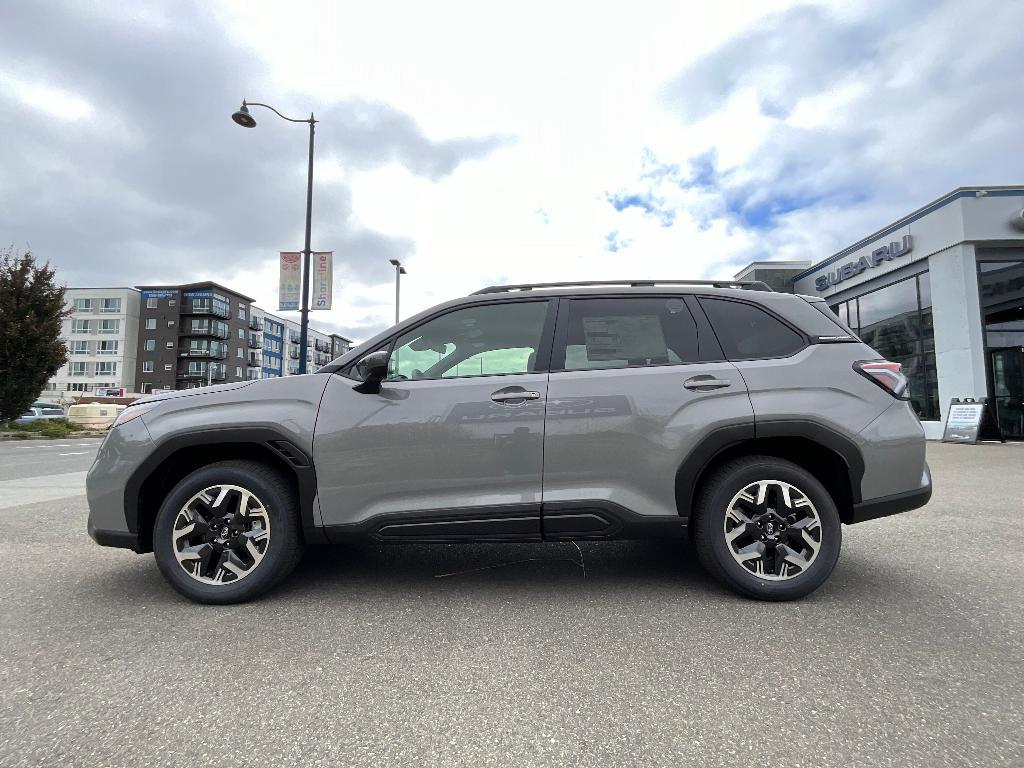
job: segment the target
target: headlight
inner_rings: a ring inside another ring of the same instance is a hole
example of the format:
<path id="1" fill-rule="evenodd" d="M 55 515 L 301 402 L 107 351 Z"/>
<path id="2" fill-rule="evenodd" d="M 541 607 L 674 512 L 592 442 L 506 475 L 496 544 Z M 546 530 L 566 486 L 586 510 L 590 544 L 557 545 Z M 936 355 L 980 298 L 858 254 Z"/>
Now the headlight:
<path id="1" fill-rule="evenodd" d="M 120 413 L 111 426 L 111 429 L 125 424 L 153 410 L 157 406 L 154 404 L 150 405 L 136 406 L 130 406 L 126 408 Z"/>

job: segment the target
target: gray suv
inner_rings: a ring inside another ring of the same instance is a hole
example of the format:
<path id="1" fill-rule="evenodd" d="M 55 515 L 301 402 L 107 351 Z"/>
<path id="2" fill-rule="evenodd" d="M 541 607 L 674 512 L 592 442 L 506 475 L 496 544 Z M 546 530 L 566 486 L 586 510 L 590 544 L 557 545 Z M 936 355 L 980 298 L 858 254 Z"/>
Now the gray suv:
<path id="1" fill-rule="evenodd" d="M 294 569 L 305 545 L 347 542 L 523 542 L 661 538 L 690 539 L 701 562 L 717 579 L 743 595 L 774 601 L 806 596 L 826 580 L 840 555 L 841 523 L 851 524 L 921 507 L 932 494 L 923 430 L 909 403 L 908 384 L 897 363 L 882 360 L 817 299 L 772 292 L 759 283 L 628 282 L 497 286 L 442 304 L 381 333 L 313 374 L 168 392 L 139 400 L 120 415 L 88 472 L 89 534 L 100 544 L 153 553 L 160 570 L 175 589 L 200 603 L 234 603 L 265 593 Z"/>

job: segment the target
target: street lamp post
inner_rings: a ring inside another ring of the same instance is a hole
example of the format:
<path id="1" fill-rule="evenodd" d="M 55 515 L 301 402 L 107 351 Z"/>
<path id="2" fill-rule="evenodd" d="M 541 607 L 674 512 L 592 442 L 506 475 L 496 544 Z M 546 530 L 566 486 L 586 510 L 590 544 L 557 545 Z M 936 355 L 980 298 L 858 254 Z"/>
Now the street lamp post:
<path id="1" fill-rule="evenodd" d="M 307 355 L 310 271 L 311 255 L 311 224 L 314 136 L 315 125 L 316 121 L 312 112 L 308 119 L 293 119 L 282 114 L 270 105 L 256 102 L 247 102 L 243 100 L 241 108 L 232 115 L 233 122 L 243 127 L 250 128 L 256 127 L 256 122 L 249 112 L 248 106 L 260 106 L 268 109 L 287 121 L 298 123 L 309 123 L 309 137 L 304 249 L 302 253 L 302 293 L 300 333 L 300 341 L 301 353 L 299 361 L 299 374 L 305 374 L 307 370 Z"/>
<path id="2" fill-rule="evenodd" d="M 395 307 L 395 324 L 397 325 L 399 321 L 400 284 L 401 275 L 407 274 L 406 270 L 397 259 L 389 259 L 390 263 L 395 267 L 396 292 Z"/>

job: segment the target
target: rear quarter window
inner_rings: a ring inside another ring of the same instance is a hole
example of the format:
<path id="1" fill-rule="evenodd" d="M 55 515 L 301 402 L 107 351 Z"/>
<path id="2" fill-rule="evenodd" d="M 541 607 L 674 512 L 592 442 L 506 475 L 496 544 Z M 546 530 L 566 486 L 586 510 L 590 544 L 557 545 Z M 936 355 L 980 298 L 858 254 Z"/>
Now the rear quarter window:
<path id="1" fill-rule="evenodd" d="M 790 327 L 767 312 L 751 304 L 723 299 L 701 298 L 700 302 L 728 359 L 733 360 L 784 357 L 794 354 L 805 346 L 805 339 Z"/>

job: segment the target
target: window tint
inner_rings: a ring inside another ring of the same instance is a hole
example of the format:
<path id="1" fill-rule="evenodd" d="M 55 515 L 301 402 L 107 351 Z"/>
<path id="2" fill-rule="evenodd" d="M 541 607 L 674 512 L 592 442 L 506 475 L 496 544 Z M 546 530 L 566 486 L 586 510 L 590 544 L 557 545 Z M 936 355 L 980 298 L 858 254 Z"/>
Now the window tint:
<path id="1" fill-rule="evenodd" d="M 750 304 L 726 300 L 701 298 L 700 302 L 710 321 L 728 359 L 744 359 L 781 357 L 793 354 L 804 346 L 804 341 L 799 334 L 763 310 Z"/>
<path id="2" fill-rule="evenodd" d="M 389 379 L 409 379 L 525 373 L 536 369 L 536 354 L 541 342 L 548 304 L 544 301 L 492 304 L 456 310 L 429 321 L 397 339 L 389 364 Z"/>
<path id="3" fill-rule="evenodd" d="M 555 366 L 570 370 L 656 365 L 695 361 L 697 357 L 697 332 L 695 323 L 683 300 L 676 297 L 638 298 L 606 299 L 574 299 L 569 304 L 564 353 Z"/>

